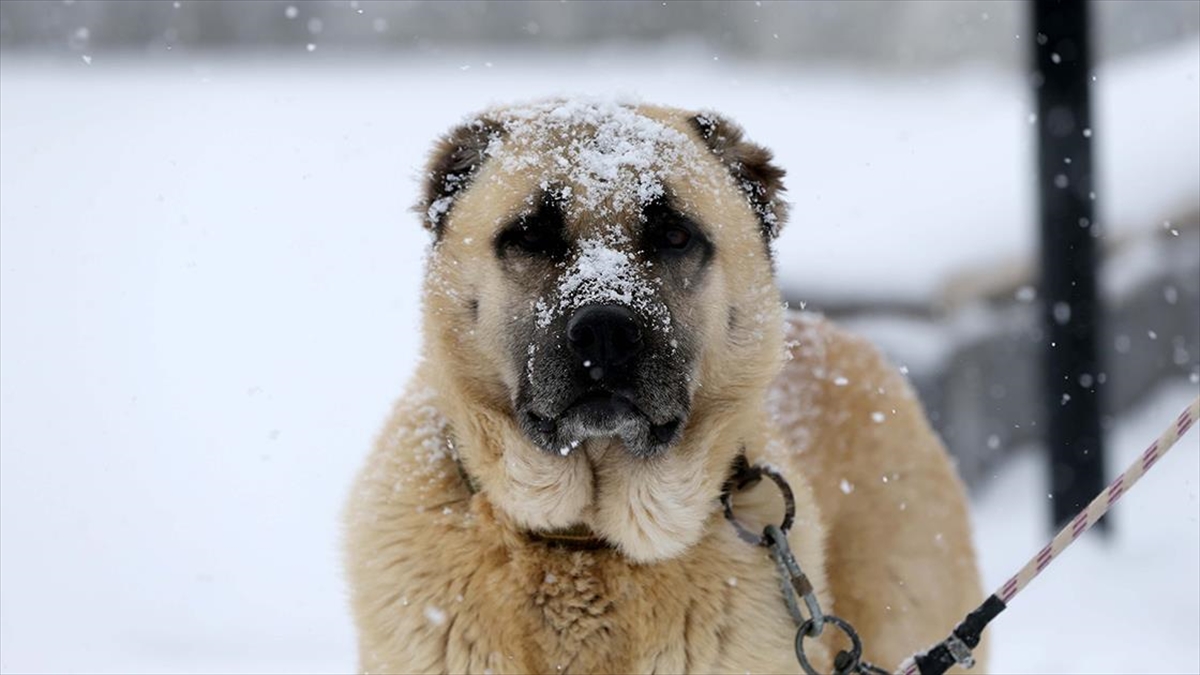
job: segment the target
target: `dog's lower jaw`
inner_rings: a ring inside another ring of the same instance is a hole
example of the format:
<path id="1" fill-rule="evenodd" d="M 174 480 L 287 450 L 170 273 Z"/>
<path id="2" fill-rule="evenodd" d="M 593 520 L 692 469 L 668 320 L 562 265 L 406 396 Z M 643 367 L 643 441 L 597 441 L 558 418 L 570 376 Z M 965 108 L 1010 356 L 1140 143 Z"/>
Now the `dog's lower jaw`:
<path id="1" fill-rule="evenodd" d="M 679 442 L 686 420 L 686 414 L 670 418 L 666 422 L 658 424 L 639 414 L 611 421 L 605 426 L 598 426 L 575 419 L 556 419 L 531 411 L 518 409 L 515 415 L 516 424 L 533 445 L 550 454 L 567 455 L 582 443 L 594 440 L 619 440 L 629 454 L 642 459 L 650 459 L 671 451 Z"/>

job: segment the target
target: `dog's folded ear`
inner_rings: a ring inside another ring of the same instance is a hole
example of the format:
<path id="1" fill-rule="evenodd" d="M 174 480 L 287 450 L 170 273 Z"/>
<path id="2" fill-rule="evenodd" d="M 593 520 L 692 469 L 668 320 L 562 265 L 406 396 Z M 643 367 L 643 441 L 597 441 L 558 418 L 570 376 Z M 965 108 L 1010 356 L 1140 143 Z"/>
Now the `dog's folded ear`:
<path id="1" fill-rule="evenodd" d="M 467 186 L 486 159 L 489 145 L 502 135 L 503 129 L 501 123 L 486 119 L 474 119 L 452 130 L 437 142 L 430 156 L 425 175 L 425 184 L 421 200 L 414 208 L 421 215 L 425 226 L 440 240 L 444 228 L 444 224 L 457 196 Z"/>
<path id="2" fill-rule="evenodd" d="M 768 149 L 744 139 L 742 129 L 734 123 L 711 113 L 700 113 L 690 118 L 690 122 L 708 148 L 718 157 L 731 173 L 760 221 L 764 236 L 769 240 L 777 236 L 785 221 L 787 213 L 787 205 L 783 198 L 785 170 L 772 163 L 773 155 Z"/>

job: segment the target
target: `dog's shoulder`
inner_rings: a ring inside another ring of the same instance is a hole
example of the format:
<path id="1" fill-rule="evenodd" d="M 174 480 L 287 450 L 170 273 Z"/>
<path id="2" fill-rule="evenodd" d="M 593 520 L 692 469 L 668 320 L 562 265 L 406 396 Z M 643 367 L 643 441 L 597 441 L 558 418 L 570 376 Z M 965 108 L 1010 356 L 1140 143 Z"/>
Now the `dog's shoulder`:
<path id="1" fill-rule="evenodd" d="M 470 492 L 462 478 L 447 432 L 446 421 L 438 407 L 436 395 L 417 378 L 394 406 L 389 418 L 366 461 L 353 482 L 343 512 L 344 534 L 348 551 L 347 568 L 353 578 L 358 571 L 371 578 L 369 567 L 393 554 L 403 557 L 425 550 L 434 543 L 433 533 L 462 529 L 468 524 Z"/>
<path id="2" fill-rule="evenodd" d="M 899 492 L 894 481 L 907 476 L 906 486 L 931 480 L 947 482 L 952 489 L 962 489 L 942 443 L 930 425 L 920 401 L 904 372 L 868 340 L 823 317 L 803 313 L 789 315 L 787 337 L 790 356 L 771 394 L 772 411 L 786 443 L 800 455 L 821 502 L 843 497 L 865 482 Z"/>
<path id="3" fill-rule="evenodd" d="M 490 530 L 486 515 L 472 508 L 471 496 L 461 475 L 436 392 L 418 375 L 395 404 L 387 422 L 353 484 L 343 513 L 345 556 L 343 563 L 351 586 L 350 605 L 360 632 L 359 667 L 367 671 L 444 672 L 449 669 L 445 645 L 450 629 L 461 619 L 463 583 L 478 571 L 495 569 L 497 556 L 478 533 Z"/>
<path id="4" fill-rule="evenodd" d="M 859 375 L 861 384 L 883 383 L 887 380 L 905 381 L 900 370 L 869 340 L 819 313 L 800 311 L 788 311 L 786 315 L 785 338 L 788 350 L 789 376 L 803 375 L 815 381 L 827 382 L 835 387 L 846 387 L 850 374 Z M 903 393 L 911 395 L 911 390 L 906 388 Z"/>
<path id="5" fill-rule="evenodd" d="M 420 508 L 424 497 L 431 496 L 442 499 L 457 492 L 462 483 L 450 440 L 447 435 L 447 422 L 440 410 L 435 392 L 417 378 L 395 403 L 384 427 L 375 440 L 374 448 L 358 478 L 357 488 L 350 497 L 378 498 L 385 494 L 387 501 Z"/>
<path id="6" fill-rule="evenodd" d="M 920 401 L 905 374 L 870 341 L 818 316 L 794 315 L 789 317 L 788 344 L 792 356 L 783 369 L 773 397 L 784 445 L 799 450 L 790 454 L 791 467 L 809 482 L 828 529 L 829 582 L 835 598 L 835 612 L 872 637 L 871 661 L 897 663 L 911 652 L 912 646 L 938 640 L 938 626 L 951 625 L 978 600 L 979 585 L 971 542 L 964 487 L 948 453 L 927 418 Z M 879 607 L 924 617 L 923 621 L 894 623 L 890 611 L 879 611 Z M 936 589 L 940 592 L 922 594 L 914 589 Z"/>
<path id="7" fill-rule="evenodd" d="M 810 312 L 788 312 L 785 322 L 785 363 L 769 393 L 769 410 L 773 419 L 791 439 L 796 450 L 803 450 L 816 442 L 816 436 L 835 430 L 845 433 L 845 427 L 880 425 L 903 412 L 905 417 L 915 413 L 914 423 L 923 423 L 923 413 L 914 391 L 901 370 L 869 341 L 819 314 Z"/>

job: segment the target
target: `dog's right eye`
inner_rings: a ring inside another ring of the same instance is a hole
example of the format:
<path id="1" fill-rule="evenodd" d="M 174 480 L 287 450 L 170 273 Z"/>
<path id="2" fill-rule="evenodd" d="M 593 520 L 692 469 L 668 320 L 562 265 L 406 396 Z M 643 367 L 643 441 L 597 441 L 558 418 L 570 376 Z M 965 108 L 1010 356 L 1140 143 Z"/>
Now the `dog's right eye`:
<path id="1" fill-rule="evenodd" d="M 552 199 L 543 199 L 537 210 L 519 217 L 502 230 L 495 240 L 496 255 L 501 258 L 510 253 L 542 257 L 556 257 L 565 255 L 569 247 L 564 238 L 564 219 L 560 206 Z"/>
<path id="2" fill-rule="evenodd" d="M 549 231 L 547 228 L 534 223 L 519 222 L 503 232 L 498 241 L 498 251 L 502 256 L 505 252 L 514 250 L 518 252 L 530 255 L 547 256 L 555 256 L 566 251 L 567 246 L 558 233 Z"/>

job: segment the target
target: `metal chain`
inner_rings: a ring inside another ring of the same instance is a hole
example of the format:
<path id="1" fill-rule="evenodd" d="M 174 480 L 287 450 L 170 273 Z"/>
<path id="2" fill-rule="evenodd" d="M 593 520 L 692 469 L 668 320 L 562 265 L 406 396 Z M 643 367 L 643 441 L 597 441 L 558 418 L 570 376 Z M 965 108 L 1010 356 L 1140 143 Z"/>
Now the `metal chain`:
<path id="1" fill-rule="evenodd" d="M 794 522 L 795 512 L 794 494 L 786 480 L 778 470 L 766 464 L 750 465 L 740 456 L 733 474 L 721 496 L 725 517 L 732 524 L 740 538 L 748 543 L 767 548 L 779 574 L 781 593 L 789 614 L 798 626 L 794 642 L 797 660 L 807 675 L 819 675 L 808 659 L 804 645 L 805 638 L 816 638 L 822 634 L 825 624 L 832 624 L 842 631 L 851 642 L 851 650 L 840 650 L 834 660 L 834 675 L 888 675 L 886 671 L 862 659 L 863 645 L 852 625 L 840 618 L 822 611 L 814 588 L 793 554 L 787 540 L 787 534 Z M 779 488 L 785 504 L 785 514 L 781 525 L 768 524 L 759 535 L 738 521 L 733 512 L 732 493 L 757 484 L 765 475 Z M 801 610 L 800 599 L 804 603 L 808 616 Z"/>

